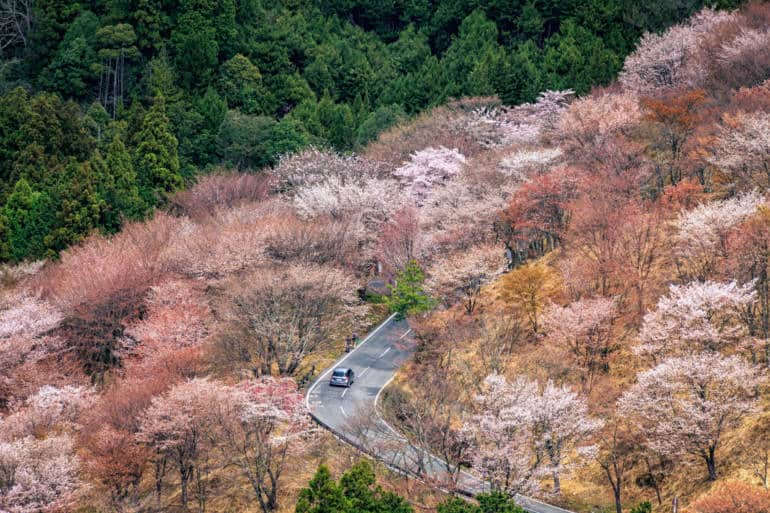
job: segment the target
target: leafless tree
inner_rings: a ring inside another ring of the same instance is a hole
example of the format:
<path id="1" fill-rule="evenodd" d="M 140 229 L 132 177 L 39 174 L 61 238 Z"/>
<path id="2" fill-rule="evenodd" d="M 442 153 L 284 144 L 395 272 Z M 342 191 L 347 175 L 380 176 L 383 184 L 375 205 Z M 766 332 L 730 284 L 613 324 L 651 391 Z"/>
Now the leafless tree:
<path id="1" fill-rule="evenodd" d="M 0 51 L 20 44 L 25 47 L 28 45 L 28 40 L 33 22 L 33 4 L 32 0 L 0 0 Z"/>

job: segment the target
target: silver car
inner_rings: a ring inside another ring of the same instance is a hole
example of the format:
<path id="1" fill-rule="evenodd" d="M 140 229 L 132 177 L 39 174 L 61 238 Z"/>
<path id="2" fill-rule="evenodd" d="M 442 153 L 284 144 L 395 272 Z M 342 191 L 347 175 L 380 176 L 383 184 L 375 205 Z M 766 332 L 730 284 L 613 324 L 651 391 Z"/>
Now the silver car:
<path id="1" fill-rule="evenodd" d="M 354 379 L 355 375 L 354 371 L 349 368 L 339 367 L 334 369 L 331 376 L 330 381 L 330 386 L 339 386 L 350 387 L 354 383 Z"/>

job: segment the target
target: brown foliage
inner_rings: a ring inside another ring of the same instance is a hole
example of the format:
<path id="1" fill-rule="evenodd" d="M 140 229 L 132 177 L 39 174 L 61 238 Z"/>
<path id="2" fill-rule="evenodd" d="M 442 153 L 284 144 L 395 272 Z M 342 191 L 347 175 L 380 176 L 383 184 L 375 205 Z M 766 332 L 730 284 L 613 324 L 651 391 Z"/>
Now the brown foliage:
<path id="1" fill-rule="evenodd" d="M 766 51 L 768 42 L 767 29 L 770 24 L 770 8 L 766 3 L 752 2 L 730 21 L 714 27 L 701 42 L 697 57 L 701 67 L 707 70 L 705 85 L 716 96 L 741 87 L 752 87 L 767 79 L 770 72 L 770 54 Z"/>
<path id="2" fill-rule="evenodd" d="M 468 111 L 484 106 L 488 106 L 490 99 L 471 99 L 454 102 L 421 114 L 413 121 L 406 125 L 399 125 L 381 134 L 377 140 L 369 145 L 364 152 L 365 156 L 377 161 L 399 164 L 409 160 L 409 156 L 416 151 L 431 147 L 438 147 L 455 148 L 466 157 L 470 157 L 480 152 L 483 148 L 470 131 L 465 129 L 463 121 L 468 115 Z"/>
<path id="3" fill-rule="evenodd" d="M 170 208 L 173 213 L 188 216 L 195 219 L 206 218 L 215 210 L 235 207 L 246 203 L 264 200 L 269 195 L 275 180 L 271 175 L 263 174 L 240 173 L 225 170 L 220 171 L 204 176 L 191 188 L 174 194 L 170 199 Z"/>
<path id="4" fill-rule="evenodd" d="M 419 222 L 417 212 L 414 208 L 408 207 L 395 213 L 389 222 L 381 228 L 377 245 L 377 258 L 385 265 L 387 269 L 394 272 L 404 268 L 409 261 L 416 258 L 418 249 Z"/>
<path id="5" fill-rule="evenodd" d="M 52 330 L 52 334 L 63 339 L 66 350 L 71 351 L 82 366 L 84 372 L 90 376 L 95 383 L 101 383 L 106 372 L 121 364 L 119 353 L 123 347 L 125 335 L 125 327 L 131 321 L 142 318 L 145 314 L 144 298 L 146 289 L 122 289 L 98 304 L 89 303 L 80 305 L 71 316 L 64 319 L 57 327 Z"/>
<path id="6" fill-rule="evenodd" d="M 90 310 L 110 302 L 115 294 L 127 290 L 144 290 L 155 282 L 167 269 L 163 253 L 177 221 L 168 215 L 156 213 L 154 219 L 145 223 L 131 223 L 125 226 L 122 232 L 112 237 L 94 236 L 85 241 L 82 245 L 71 248 L 62 253 L 60 261 L 40 274 L 38 284 L 60 309 L 69 314 Z"/>
<path id="7" fill-rule="evenodd" d="M 693 503 L 692 507 L 696 513 L 770 513 L 770 491 L 741 482 L 728 482 L 717 487 Z"/>
<path id="8" fill-rule="evenodd" d="M 770 111 L 770 79 L 765 81 L 761 84 L 753 87 L 742 87 L 734 93 L 729 106 L 730 110 L 734 112 L 741 111 L 749 113 L 757 111 Z"/>
<path id="9" fill-rule="evenodd" d="M 330 219 L 315 219 L 311 222 L 303 220 L 295 216 L 289 216 L 285 218 L 277 219 L 267 230 L 265 250 L 268 256 L 279 262 L 288 262 L 293 261 L 320 264 L 345 264 L 361 255 L 356 254 L 351 226 L 355 223 L 348 221 L 334 221 Z"/>

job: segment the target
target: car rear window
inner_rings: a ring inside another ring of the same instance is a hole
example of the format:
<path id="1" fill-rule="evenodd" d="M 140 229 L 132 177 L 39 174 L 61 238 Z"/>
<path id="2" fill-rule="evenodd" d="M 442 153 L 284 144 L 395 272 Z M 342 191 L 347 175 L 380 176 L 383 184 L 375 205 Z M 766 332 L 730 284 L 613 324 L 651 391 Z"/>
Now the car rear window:
<path id="1" fill-rule="evenodd" d="M 335 377 L 345 377 L 346 375 L 346 371 L 343 369 L 336 369 L 338 370 L 334 370 L 333 375 Z"/>

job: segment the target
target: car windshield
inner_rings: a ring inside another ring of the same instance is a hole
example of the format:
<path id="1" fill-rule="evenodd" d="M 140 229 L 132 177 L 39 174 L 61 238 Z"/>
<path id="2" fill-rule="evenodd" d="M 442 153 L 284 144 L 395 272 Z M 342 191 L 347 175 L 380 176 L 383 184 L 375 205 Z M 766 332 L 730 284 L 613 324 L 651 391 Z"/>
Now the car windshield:
<path id="1" fill-rule="evenodd" d="M 345 377 L 346 375 L 346 370 L 344 369 L 336 369 L 335 371 L 334 369 L 333 376 L 336 377 Z"/>

